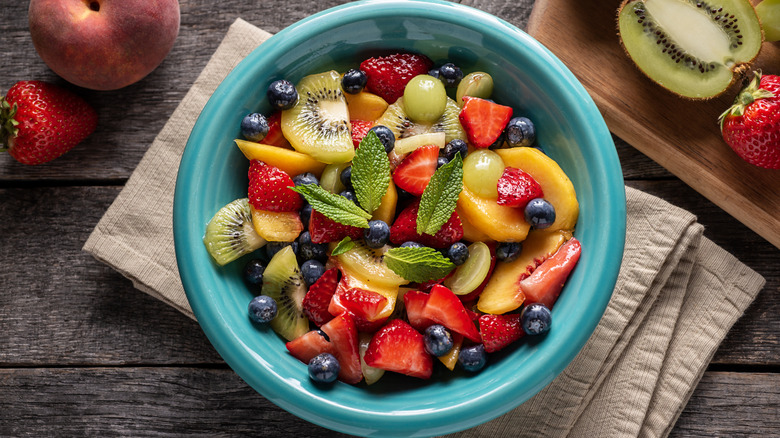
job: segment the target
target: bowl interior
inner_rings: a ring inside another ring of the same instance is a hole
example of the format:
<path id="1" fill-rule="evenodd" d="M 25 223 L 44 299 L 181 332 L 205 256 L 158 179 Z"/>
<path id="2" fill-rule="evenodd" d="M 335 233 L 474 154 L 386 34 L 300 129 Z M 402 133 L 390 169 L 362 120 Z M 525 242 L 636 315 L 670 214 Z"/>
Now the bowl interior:
<path id="1" fill-rule="evenodd" d="M 569 71 L 552 54 L 525 33 L 495 17 L 458 4 L 415 1 L 374 1 L 349 4 L 316 14 L 276 34 L 235 68 L 212 96 L 195 125 L 181 161 L 174 203 L 174 233 L 179 270 L 189 301 L 205 333 L 228 364 L 254 388 L 271 401 L 308 421 L 349 434 L 372 436 L 431 436 L 464 429 L 494 418 L 527 400 L 551 381 L 576 355 L 599 321 L 613 290 L 621 259 L 625 232 L 625 196 L 621 170 L 610 134 L 591 99 Z M 467 72 L 481 70 L 492 74 L 495 84 L 494 98 L 535 121 L 539 144 L 564 169 L 575 185 L 581 210 L 575 235 L 583 244 L 583 255 L 553 311 L 553 325 L 549 334 L 537 342 L 526 341 L 490 357 L 490 364 L 479 374 L 439 372 L 428 382 L 387 375 L 374 386 L 337 384 L 330 387 L 314 386 L 307 376 L 305 366 L 286 353 L 283 341 L 269 329 L 255 326 L 247 319 L 247 305 L 252 296 L 240 278 L 244 259 L 219 268 L 211 260 L 201 241 L 207 222 L 220 207 L 237 198 L 246 196 L 248 162 L 232 141 L 239 136 L 240 118 L 252 111 L 269 112 L 264 93 L 268 83 L 281 77 L 296 82 L 305 75 L 331 69 L 344 71 L 368 56 L 401 49 L 427 54 L 437 65 L 450 60 Z"/>

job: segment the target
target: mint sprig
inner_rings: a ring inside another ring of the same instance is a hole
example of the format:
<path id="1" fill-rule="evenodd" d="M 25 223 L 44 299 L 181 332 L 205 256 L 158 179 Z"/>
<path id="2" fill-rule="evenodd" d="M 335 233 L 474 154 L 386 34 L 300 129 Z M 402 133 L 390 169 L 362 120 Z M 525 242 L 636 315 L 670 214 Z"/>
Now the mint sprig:
<path id="1" fill-rule="evenodd" d="M 352 165 L 351 181 L 354 188 L 356 197 L 359 203 L 367 212 L 371 213 L 379 207 L 382 197 L 386 194 L 390 180 L 390 174 L 391 170 L 389 161 L 383 145 L 375 132 L 369 131 L 360 143 L 353 158 Z"/>
<path id="2" fill-rule="evenodd" d="M 421 196 L 416 223 L 416 230 L 418 234 L 424 234 L 435 235 L 439 230 L 450 218 L 455 209 L 459 194 L 462 190 L 463 172 L 463 163 L 459 152 L 450 162 L 437 169 Z"/>
<path id="3" fill-rule="evenodd" d="M 455 266 L 449 259 L 444 257 L 439 251 L 429 247 L 398 247 L 388 250 L 384 255 L 384 260 L 387 266 L 397 274 L 407 280 L 414 282 L 423 282 L 431 280 L 435 280 L 443 278 L 453 270 Z"/>
<path id="4" fill-rule="evenodd" d="M 311 204 L 312 208 L 330 219 L 341 224 L 362 228 L 368 228 L 368 220 L 372 216 L 350 200 L 342 196 L 328 192 L 320 186 L 315 184 L 306 184 L 293 187 L 291 189 L 300 194 Z"/>
<path id="5" fill-rule="evenodd" d="M 348 236 L 342 239 L 342 240 L 338 242 L 331 252 L 331 256 L 335 257 L 336 256 L 340 255 L 349 251 L 355 247 L 355 242 Z"/>

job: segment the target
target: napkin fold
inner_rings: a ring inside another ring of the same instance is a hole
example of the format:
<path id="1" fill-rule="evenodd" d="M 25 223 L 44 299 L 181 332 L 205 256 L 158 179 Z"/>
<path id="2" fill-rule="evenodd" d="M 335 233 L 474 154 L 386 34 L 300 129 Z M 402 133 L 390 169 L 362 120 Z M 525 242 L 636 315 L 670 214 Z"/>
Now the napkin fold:
<path id="1" fill-rule="evenodd" d="M 613 296 L 597 328 L 576 358 L 554 381 L 527 402 L 508 413 L 479 426 L 450 436 L 465 437 L 584 437 L 667 436 L 725 335 L 766 283 L 762 277 L 702 235 L 703 228 L 690 213 L 649 194 L 627 187 L 627 235 L 623 261 Z M 194 319 L 178 274 L 172 234 L 173 195 L 180 158 L 195 120 L 217 86 L 242 59 L 271 35 L 238 18 L 188 93 L 167 122 L 112 205 L 86 241 L 83 249 L 129 278 L 137 289 L 156 297 Z"/>

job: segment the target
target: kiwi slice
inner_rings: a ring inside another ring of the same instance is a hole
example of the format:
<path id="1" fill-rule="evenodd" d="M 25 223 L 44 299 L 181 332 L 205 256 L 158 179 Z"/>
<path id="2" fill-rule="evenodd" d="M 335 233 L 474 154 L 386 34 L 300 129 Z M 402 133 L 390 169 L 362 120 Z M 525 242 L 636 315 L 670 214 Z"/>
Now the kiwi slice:
<path id="1" fill-rule="evenodd" d="M 384 253 L 391 247 L 387 246 L 376 249 L 369 248 L 362 239 L 354 241 L 354 247 L 348 251 L 338 255 L 337 258 L 342 267 L 347 270 L 365 284 L 374 284 L 389 287 L 396 287 L 402 284 L 408 283 L 408 281 L 398 275 L 387 266 L 384 260 Z"/>
<path id="2" fill-rule="evenodd" d="M 225 265 L 230 262 L 261 247 L 267 243 L 255 230 L 252 222 L 250 205 L 247 198 L 242 198 L 233 201 L 220 209 L 207 224 L 203 240 L 208 252 L 219 265 Z"/>
<path id="3" fill-rule="evenodd" d="M 461 109 L 454 100 L 448 97 L 443 115 L 439 119 L 432 123 L 427 123 L 413 122 L 407 114 L 404 104 L 404 99 L 402 96 L 394 103 L 390 105 L 381 117 L 374 124 L 387 126 L 394 134 L 397 139 L 404 138 L 420 134 L 434 132 L 444 132 L 446 136 L 445 140 L 448 142 L 456 138 L 466 141 L 467 136 L 460 123 L 459 118 L 459 114 Z"/>
<path id="4" fill-rule="evenodd" d="M 341 88 L 340 75 L 334 70 L 304 77 L 296 86 L 299 98 L 293 108 L 281 112 L 281 128 L 284 136 L 291 144 L 296 151 L 307 154 L 324 163 L 343 163 L 351 160 L 354 154 L 354 147 L 351 134 L 351 127 L 347 104 Z"/>
<path id="5" fill-rule="evenodd" d="M 270 297 L 276 301 L 278 309 L 277 315 L 270 323 L 271 328 L 282 337 L 289 341 L 298 338 L 309 331 L 309 322 L 302 310 L 302 303 L 307 290 L 299 269 L 296 256 L 291 246 L 288 245 L 276 253 L 269 262 L 264 272 L 261 293 Z"/>
<path id="6" fill-rule="evenodd" d="M 621 43 L 627 54 L 644 74 L 665 88 L 683 97 L 694 99 L 706 99 L 721 95 L 738 78 L 742 77 L 749 69 L 749 65 L 759 53 L 763 39 L 760 23 L 752 6 L 748 0 L 625 0 L 618 11 L 618 29 Z"/>

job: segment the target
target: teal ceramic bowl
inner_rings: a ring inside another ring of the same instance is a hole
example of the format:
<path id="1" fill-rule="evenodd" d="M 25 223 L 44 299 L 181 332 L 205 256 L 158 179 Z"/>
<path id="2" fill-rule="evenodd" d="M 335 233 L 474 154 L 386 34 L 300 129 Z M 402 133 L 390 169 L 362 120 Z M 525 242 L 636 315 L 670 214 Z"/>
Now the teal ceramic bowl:
<path id="1" fill-rule="evenodd" d="M 181 161 L 175 193 L 173 225 L 179 271 L 190 303 L 203 330 L 229 366 L 264 397 L 301 418 L 333 430 L 361 436 L 434 436 L 469 428 L 499 416 L 526 401 L 554 379 L 578 353 L 600 320 L 614 288 L 624 247 L 626 208 L 622 173 L 611 136 L 593 101 L 567 68 L 542 45 L 512 25 L 481 11 L 453 3 L 417 1 L 371 1 L 346 4 L 309 17 L 274 35 L 233 70 L 209 100 L 193 129 Z M 449 59 L 467 71 L 488 71 L 496 82 L 494 98 L 531 118 L 536 124 L 539 144 L 559 163 L 574 183 L 581 209 L 575 235 L 583 244 L 582 256 L 553 311 L 554 324 L 544 339 L 520 344 L 490 357 L 488 366 L 476 375 L 438 370 L 429 382 L 387 374 L 377 384 L 352 386 L 338 382 L 328 388 L 315 385 L 308 379 L 306 367 L 287 353 L 282 339 L 270 330 L 256 328 L 248 319 L 247 306 L 252 296 L 241 279 L 242 260 L 221 268 L 213 263 L 202 242 L 206 223 L 221 206 L 246 195 L 248 162 L 234 144 L 242 117 L 249 112 L 271 110 L 264 98 L 266 84 L 283 77 L 295 82 L 305 75 L 331 69 L 346 70 L 372 54 L 389 50 L 406 50 L 424 53 L 440 64 Z"/>

